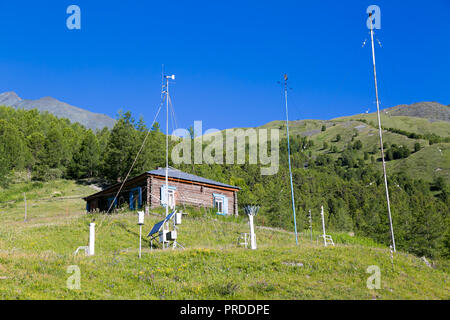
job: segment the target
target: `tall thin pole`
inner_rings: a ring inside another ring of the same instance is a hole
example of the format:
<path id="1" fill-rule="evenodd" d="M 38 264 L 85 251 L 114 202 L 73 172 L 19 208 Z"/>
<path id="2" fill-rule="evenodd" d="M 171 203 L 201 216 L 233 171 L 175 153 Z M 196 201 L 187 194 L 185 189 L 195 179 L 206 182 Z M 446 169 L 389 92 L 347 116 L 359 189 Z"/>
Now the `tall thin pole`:
<path id="1" fill-rule="evenodd" d="M 141 242 L 142 236 L 141 238 L 142 232 L 142 225 L 139 225 L 139 230 L 140 228 L 139 233 L 139 260 L 141 257 Z"/>
<path id="2" fill-rule="evenodd" d="M 370 24 L 370 28 L 372 51 L 374 79 L 376 99 L 377 108 L 377 112 L 379 132 L 380 145 L 382 161 L 385 188 L 387 204 L 390 227 L 392 245 L 394 253 L 396 251 L 395 241 L 392 220 L 390 205 L 390 201 L 386 171 L 385 160 L 383 143 L 381 121 L 380 115 L 379 100 L 377 82 L 376 65 L 374 43 L 374 39 L 373 22 L 372 20 Z M 372 18 L 372 13 L 369 13 L 369 17 Z"/>
<path id="3" fill-rule="evenodd" d="M 287 89 L 287 82 L 288 78 L 286 73 L 284 76 L 285 94 L 286 119 L 287 138 L 288 150 L 288 160 L 289 168 L 290 180 L 291 194 L 293 213 L 294 220 L 295 238 L 297 246 L 298 244 L 298 236 L 297 231 L 296 216 L 295 205 L 294 192 L 293 185 L 292 172 L 290 154 L 290 149 L 289 128 L 288 106 Z"/>
<path id="4" fill-rule="evenodd" d="M 168 138 L 169 130 L 168 126 L 169 110 L 169 77 L 166 76 L 166 127 L 166 168 L 165 172 L 166 196 L 166 218 L 168 215 L 168 165 Z"/>
<path id="5" fill-rule="evenodd" d="M 169 129 L 168 125 L 169 115 L 169 78 L 171 78 L 171 76 L 165 76 L 166 82 L 166 86 L 165 90 L 166 98 L 166 158 L 165 179 L 165 209 L 166 217 L 168 216 L 169 212 L 169 203 L 168 198 L 169 200 L 168 178 L 168 141 Z M 165 232 L 165 230 L 169 228 L 169 222 L 167 222 L 163 225 L 165 225 L 163 232 Z M 164 238 L 163 241 L 163 250 L 165 247 L 164 243 L 165 239 Z M 165 234 L 164 237 L 165 238 Z"/>

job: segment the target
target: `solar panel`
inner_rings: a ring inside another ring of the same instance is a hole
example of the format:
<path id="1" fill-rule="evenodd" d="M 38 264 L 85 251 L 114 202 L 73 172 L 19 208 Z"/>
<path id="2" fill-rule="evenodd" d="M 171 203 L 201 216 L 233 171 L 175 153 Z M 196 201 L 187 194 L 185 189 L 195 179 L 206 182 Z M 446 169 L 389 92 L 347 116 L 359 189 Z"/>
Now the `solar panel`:
<path id="1" fill-rule="evenodd" d="M 170 220 L 175 213 L 176 212 L 175 209 L 172 213 L 167 216 L 164 220 L 164 222 Z"/>
<path id="2" fill-rule="evenodd" d="M 148 237 L 158 232 L 163 224 L 167 221 L 170 220 L 175 213 L 177 211 L 174 211 L 168 215 L 165 219 L 155 224 L 151 230 L 148 235 Z"/>
<path id="3" fill-rule="evenodd" d="M 163 221 L 161 221 L 154 225 L 150 232 L 149 231 L 148 237 L 158 232 L 161 227 L 165 221 L 164 219 Z"/>

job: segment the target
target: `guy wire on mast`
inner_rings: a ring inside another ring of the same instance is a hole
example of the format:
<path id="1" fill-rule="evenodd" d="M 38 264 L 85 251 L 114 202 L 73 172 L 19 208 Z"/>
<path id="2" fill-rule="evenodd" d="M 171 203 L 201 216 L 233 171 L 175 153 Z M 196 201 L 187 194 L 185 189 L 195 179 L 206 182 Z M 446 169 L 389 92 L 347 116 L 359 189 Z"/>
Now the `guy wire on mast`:
<path id="1" fill-rule="evenodd" d="M 162 72 L 162 88 L 161 99 L 160 104 L 151 125 L 147 132 L 147 133 L 133 162 L 125 178 L 121 184 L 119 189 L 115 195 L 112 201 L 107 210 L 105 215 L 99 224 L 99 225 L 96 230 L 99 230 L 106 216 L 110 211 L 114 205 L 122 189 L 135 165 L 138 158 L 143 149 L 143 148 L 152 129 L 155 123 L 164 103 L 164 97 L 163 93 L 164 85 L 164 77 Z M 164 70 L 164 64 L 161 69 Z"/>

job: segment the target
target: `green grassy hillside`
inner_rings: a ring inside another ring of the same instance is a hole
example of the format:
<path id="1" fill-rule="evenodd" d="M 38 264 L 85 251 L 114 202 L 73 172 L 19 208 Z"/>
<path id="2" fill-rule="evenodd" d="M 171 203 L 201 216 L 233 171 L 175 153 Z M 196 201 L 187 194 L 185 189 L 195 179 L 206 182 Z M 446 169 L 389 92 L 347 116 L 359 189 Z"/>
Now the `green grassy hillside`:
<path id="1" fill-rule="evenodd" d="M 413 154 L 406 159 L 403 159 L 399 161 L 393 161 L 388 163 L 388 168 L 391 168 L 395 171 L 403 171 L 407 172 L 418 179 L 431 180 L 440 176 L 444 177 L 446 181 L 450 181 L 450 143 L 441 143 L 426 147 L 418 152 Z"/>
<path id="2" fill-rule="evenodd" d="M 257 231 L 258 250 L 252 251 L 239 246 L 236 241 L 241 232 L 248 232 L 246 218 L 218 217 L 203 211 L 190 210 L 179 229 L 179 241 L 185 246 L 186 250 L 150 250 L 148 240 L 144 240 L 143 258 L 139 260 L 137 256 L 138 240 L 137 213 L 125 211 L 111 216 L 84 214 L 84 201 L 78 198 L 65 199 L 60 197 L 76 196 L 92 193 L 94 189 L 69 181 L 59 180 L 30 187 L 22 183 L 0 191 L 0 195 L 10 202 L 0 204 L 0 299 L 371 299 L 449 299 L 448 269 L 437 261 L 432 269 L 416 256 L 399 252 L 395 257 L 395 269 L 391 266 L 389 250 L 369 239 L 356 237 L 343 233 L 332 234 L 337 246 L 324 248 L 320 243 L 311 242 L 308 233 L 300 235 L 300 246 L 295 246 L 293 234 L 286 231 L 258 226 Z M 95 257 L 72 256 L 76 248 L 88 244 L 88 225 L 94 218 L 97 226 Z M 381 272 L 381 290 L 369 290 L 366 286 L 368 266 L 379 265 Z M 65 284 L 70 275 L 66 269 L 76 264 L 81 270 L 81 290 L 69 290 Z M 28 187 L 28 222 L 23 221 L 24 204 L 20 199 L 20 193 Z M 146 217 L 145 233 L 162 217 L 154 215 Z"/>
<path id="3" fill-rule="evenodd" d="M 383 112 L 381 114 L 381 122 L 383 127 L 388 128 L 395 128 L 412 132 L 420 134 L 431 133 L 436 134 L 440 136 L 446 137 L 450 136 L 450 131 L 449 129 L 450 123 L 445 121 L 430 121 L 427 119 L 415 117 L 401 116 L 392 116 Z M 343 121 L 359 119 L 364 119 L 375 124 L 379 123 L 378 122 L 376 113 L 369 114 L 363 114 L 340 118 L 335 120 Z"/>
<path id="4" fill-rule="evenodd" d="M 308 120 L 290 121 L 290 134 L 304 136 L 315 143 L 310 149 L 313 158 L 322 154 L 326 154 L 336 159 L 340 157 L 342 152 L 348 144 L 358 140 L 362 141 L 363 149 L 356 151 L 362 159 L 365 152 L 369 153 L 369 159 L 365 160 L 368 164 L 372 153 L 377 159 L 381 157 L 378 150 L 375 155 L 372 148 L 379 146 L 379 138 L 377 126 L 377 113 L 371 113 L 339 118 L 326 121 L 322 120 Z M 401 134 L 383 130 L 383 141 L 389 146 L 393 144 L 404 146 L 413 151 L 416 143 L 420 143 L 421 151 L 413 154 L 407 158 L 388 161 L 388 167 L 391 173 L 403 171 L 411 177 L 424 179 L 426 181 L 432 181 L 435 177 L 443 176 L 450 183 L 450 143 L 443 143 L 430 145 L 429 141 L 425 139 L 413 139 Z M 403 116 L 393 116 L 382 112 L 381 119 L 383 128 L 392 128 L 421 135 L 433 134 L 447 139 L 450 135 L 450 122 L 430 120 L 424 118 Z M 286 137 L 286 123 L 282 121 L 274 121 L 260 127 L 269 129 L 274 128 L 280 129 L 280 135 Z M 336 147 L 337 152 L 329 151 L 332 146 Z M 341 136 L 340 141 L 336 141 L 337 134 Z M 328 144 L 328 148 L 324 148 L 324 143 Z M 322 131 L 324 125 L 326 130 Z"/>

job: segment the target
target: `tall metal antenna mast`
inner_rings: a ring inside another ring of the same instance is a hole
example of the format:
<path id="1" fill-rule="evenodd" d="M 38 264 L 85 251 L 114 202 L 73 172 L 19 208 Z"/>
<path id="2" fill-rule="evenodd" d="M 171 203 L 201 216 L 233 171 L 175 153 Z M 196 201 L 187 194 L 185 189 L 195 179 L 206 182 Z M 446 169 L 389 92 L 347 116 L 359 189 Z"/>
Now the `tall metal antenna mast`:
<path id="1" fill-rule="evenodd" d="M 390 205 L 390 200 L 388 186 L 386 170 L 384 151 L 382 133 L 379 102 L 378 90 L 377 81 L 376 66 L 375 53 L 374 42 L 373 19 L 371 11 L 369 14 L 370 22 L 370 30 L 372 50 L 373 69 L 374 75 L 375 92 L 376 96 L 377 112 L 379 132 L 380 144 L 382 162 L 385 188 L 387 204 L 391 235 L 391 239 L 392 243 L 393 251 L 396 252 L 395 240 L 394 235 L 392 220 Z"/>
<path id="2" fill-rule="evenodd" d="M 291 195 L 293 212 L 294 222 L 295 238 L 297 246 L 298 244 L 298 236 L 297 231 L 296 216 L 295 205 L 294 192 L 293 185 L 292 172 L 290 154 L 290 149 L 289 128 L 289 124 L 288 109 L 287 84 L 288 78 L 287 74 L 284 74 L 284 86 L 285 96 L 286 118 L 287 139 L 288 149 L 288 159 L 289 169 L 290 179 Z"/>
<path id="3" fill-rule="evenodd" d="M 169 214 L 169 199 L 168 178 L 168 168 L 169 170 L 168 161 L 168 143 L 169 129 L 168 125 L 169 117 L 169 79 L 173 80 L 175 79 L 175 75 L 166 76 L 163 77 L 166 79 L 165 91 L 166 95 L 166 158 L 165 179 L 165 204 L 166 218 Z"/>

